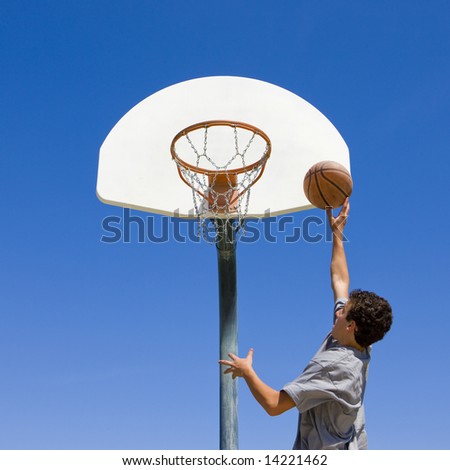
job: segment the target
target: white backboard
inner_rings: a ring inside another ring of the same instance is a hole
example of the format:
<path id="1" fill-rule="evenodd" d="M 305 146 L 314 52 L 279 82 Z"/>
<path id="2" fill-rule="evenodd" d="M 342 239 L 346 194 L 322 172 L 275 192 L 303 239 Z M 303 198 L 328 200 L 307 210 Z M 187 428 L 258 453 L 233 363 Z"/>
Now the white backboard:
<path id="1" fill-rule="evenodd" d="M 172 216 L 195 218 L 192 191 L 179 177 L 176 165 L 171 157 L 170 148 L 172 140 L 177 133 L 190 125 L 209 120 L 224 120 L 244 122 L 257 127 L 268 135 L 272 144 L 272 152 L 261 179 L 252 187 L 247 218 L 271 216 L 312 208 L 303 191 L 303 178 L 312 165 L 323 160 L 333 160 L 343 165 L 350 171 L 349 151 L 343 139 L 328 119 L 310 104 L 298 96 L 280 87 L 263 81 L 240 77 L 218 76 L 189 80 L 166 88 L 146 98 L 124 115 L 107 136 L 100 150 L 97 190 L 97 195 L 103 203 Z"/>

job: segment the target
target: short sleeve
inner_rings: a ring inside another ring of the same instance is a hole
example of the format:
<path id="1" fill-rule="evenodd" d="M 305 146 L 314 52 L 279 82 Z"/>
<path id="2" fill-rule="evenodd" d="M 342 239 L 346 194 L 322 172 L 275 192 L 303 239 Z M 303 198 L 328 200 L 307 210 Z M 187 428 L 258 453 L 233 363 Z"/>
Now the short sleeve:
<path id="1" fill-rule="evenodd" d="M 335 316 L 336 312 L 343 308 L 349 299 L 342 297 L 339 298 L 337 298 L 334 305 L 333 316 L 333 324 L 335 321 Z"/>
<path id="2" fill-rule="evenodd" d="M 335 313 L 339 310 L 343 308 L 348 301 L 348 298 L 338 298 L 335 303 L 334 308 L 334 313 Z"/>
<path id="3" fill-rule="evenodd" d="M 292 399 L 300 412 L 304 412 L 325 402 L 336 399 L 336 394 L 335 387 L 328 374 L 327 369 L 315 361 L 311 361 L 305 370 L 296 380 L 285 385 L 283 389 Z"/>
<path id="4" fill-rule="evenodd" d="M 354 356 L 345 348 L 337 348 L 333 347 L 316 355 L 299 377 L 285 385 L 283 389 L 292 399 L 301 413 L 328 402 L 333 402 L 339 405 L 348 412 L 352 412 L 360 406 L 362 382 L 354 367 L 353 360 Z"/>

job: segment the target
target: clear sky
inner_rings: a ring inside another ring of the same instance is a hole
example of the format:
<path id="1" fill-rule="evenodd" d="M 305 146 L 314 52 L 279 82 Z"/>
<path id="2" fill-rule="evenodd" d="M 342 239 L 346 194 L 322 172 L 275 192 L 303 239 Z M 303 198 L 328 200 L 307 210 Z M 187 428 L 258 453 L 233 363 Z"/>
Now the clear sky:
<path id="1" fill-rule="evenodd" d="M 367 427 L 371 449 L 450 449 L 450 381 L 448 293 L 450 264 L 448 203 L 450 103 L 450 2 L 443 0 L 255 1 L 169 0 L 13 1 L 0 4 L 1 253 L 0 338 L 0 446 L 4 449 L 217 449 L 219 437 L 218 298 L 215 247 L 193 242 L 140 243 L 133 228 L 130 242 L 103 243 L 102 219 L 123 214 L 120 208 L 103 205 L 95 196 L 99 147 L 112 127 L 131 107 L 157 90 L 184 80 L 211 75 L 237 75 L 264 80 L 289 89 L 314 105 L 331 120 L 349 145 L 355 185 L 346 245 L 353 287 L 373 290 L 391 300 L 395 317 L 392 332 L 374 348 L 366 397 Z M 238 245 L 239 352 L 255 348 L 254 368 L 269 385 L 278 389 L 301 372 L 331 326 L 332 296 L 329 281 L 330 244 L 325 241 L 287 243 L 274 224 L 275 243 L 266 240 Z M 242 449 L 290 449 L 295 436 L 297 415 L 293 410 L 278 418 L 267 417 L 241 382 L 239 387 L 240 445 Z M 294 222 L 300 226 L 307 215 L 324 216 L 320 210 L 294 214 Z"/>

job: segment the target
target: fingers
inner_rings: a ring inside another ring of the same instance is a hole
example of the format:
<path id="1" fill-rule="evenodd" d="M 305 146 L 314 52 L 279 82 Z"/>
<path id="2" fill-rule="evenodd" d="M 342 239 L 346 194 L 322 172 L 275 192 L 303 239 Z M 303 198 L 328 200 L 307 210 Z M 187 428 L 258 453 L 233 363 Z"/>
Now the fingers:
<path id="1" fill-rule="evenodd" d="M 345 200 L 341 210 L 342 215 L 347 216 L 349 216 L 348 215 L 350 208 L 350 202 L 348 196 Z"/>
<path id="2" fill-rule="evenodd" d="M 236 355 L 232 353 L 229 353 L 228 356 L 234 361 L 241 359 Z M 251 349 L 249 350 L 246 357 L 248 358 L 252 358 L 254 353 L 254 349 L 253 348 L 249 348 Z"/>
<path id="3" fill-rule="evenodd" d="M 240 376 L 236 373 L 236 371 L 235 370 L 230 368 L 230 369 L 225 370 L 224 373 L 225 374 L 232 374 L 232 378 L 233 380 L 237 378 L 238 377 Z"/>
<path id="4" fill-rule="evenodd" d="M 232 367 L 229 367 L 231 368 L 225 370 L 224 373 L 225 374 L 232 374 L 232 379 L 236 379 L 236 378 L 241 376 L 238 372 L 237 370 Z"/>
<path id="5" fill-rule="evenodd" d="M 236 355 L 232 353 L 227 354 L 231 360 L 219 360 L 218 362 L 220 365 L 228 367 L 224 372 L 224 374 L 232 374 L 232 378 L 234 379 L 237 377 L 242 377 L 245 370 L 249 365 L 251 369 L 252 360 L 254 352 L 253 348 L 250 348 L 247 354 L 246 358 L 242 359 Z"/>
<path id="6" fill-rule="evenodd" d="M 333 216 L 333 211 L 332 207 L 327 207 L 325 208 L 328 220 L 332 227 L 335 223 L 347 218 L 350 210 L 350 205 L 349 198 L 347 197 L 344 202 L 342 206 L 338 216 L 336 217 Z"/>
<path id="7" fill-rule="evenodd" d="M 229 367 L 233 366 L 233 362 L 225 360 L 218 360 L 219 364 L 226 366 L 231 366 Z"/>
<path id="8" fill-rule="evenodd" d="M 347 197 L 342 205 L 340 213 L 340 215 L 348 215 L 350 208 L 350 202 L 348 197 Z M 330 206 L 326 206 L 325 209 L 329 220 L 332 221 L 333 217 L 333 208 Z"/>
<path id="9" fill-rule="evenodd" d="M 325 208 L 328 220 L 330 225 L 332 225 L 333 221 L 333 216 L 332 207 L 327 206 L 326 208 Z"/>

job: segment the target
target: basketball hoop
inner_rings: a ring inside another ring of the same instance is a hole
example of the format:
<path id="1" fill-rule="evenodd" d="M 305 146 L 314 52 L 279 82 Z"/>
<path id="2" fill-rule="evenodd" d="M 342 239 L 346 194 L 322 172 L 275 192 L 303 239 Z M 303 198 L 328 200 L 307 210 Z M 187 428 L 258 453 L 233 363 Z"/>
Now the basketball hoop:
<path id="1" fill-rule="evenodd" d="M 229 222 L 235 226 L 236 230 L 242 227 L 248 210 L 251 187 L 257 182 L 262 175 L 271 151 L 271 143 L 269 137 L 262 131 L 254 126 L 239 122 L 215 120 L 198 123 L 181 130 L 174 138 L 171 145 L 171 153 L 180 177 L 192 190 L 194 209 L 199 222 L 199 229 L 206 240 L 206 226 L 208 219 L 214 222 L 217 236 L 226 223 L 217 223 L 219 219 Z M 191 164 L 187 161 L 188 157 L 194 160 Z M 183 159 L 179 156 L 183 151 Z M 247 143 L 241 145 L 242 140 Z M 198 150 L 201 144 L 202 150 Z"/>

